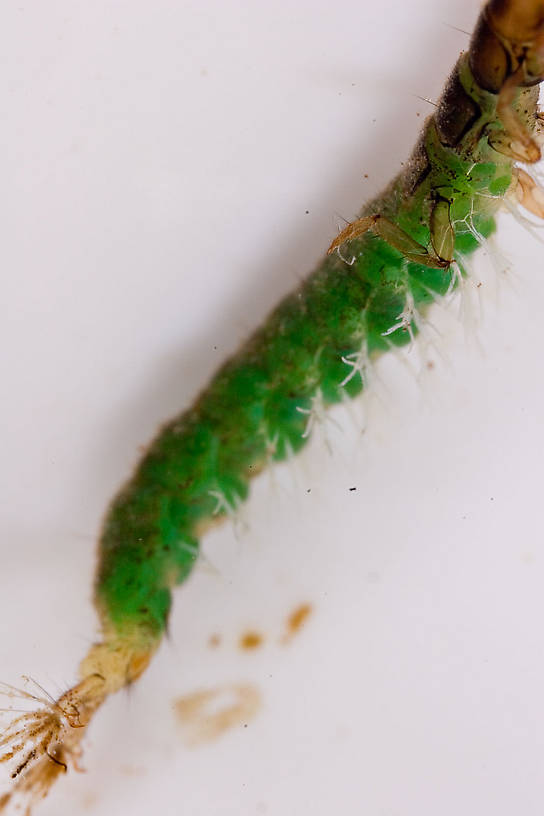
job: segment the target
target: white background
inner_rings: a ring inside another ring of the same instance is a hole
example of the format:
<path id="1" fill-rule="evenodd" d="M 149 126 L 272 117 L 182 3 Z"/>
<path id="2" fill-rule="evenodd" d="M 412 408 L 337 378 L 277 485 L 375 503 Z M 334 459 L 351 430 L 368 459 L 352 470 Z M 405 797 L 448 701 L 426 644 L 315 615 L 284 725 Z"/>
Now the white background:
<path id="1" fill-rule="evenodd" d="M 77 664 L 97 630 L 90 594 L 97 534 L 104 509 L 161 421 L 187 406 L 221 361 L 318 260 L 340 225 L 387 182 L 407 156 L 430 106 L 417 96 L 434 98 L 468 37 L 448 25 L 471 30 L 480 5 L 470 0 L 341 1 L 125 0 L 4 0 L 1 21 L 2 313 L 0 679 L 17 684 L 27 672 L 56 694 L 75 679 Z M 423 351 L 424 377 L 417 378 L 396 360 L 384 360 L 361 434 L 361 407 L 334 414 L 343 431 L 330 424 L 334 455 L 318 443 L 296 463 L 256 482 L 245 516 L 249 529 L 237 540 L 230 525 L 206 538 L 204 549 L 217 572 L 201 569 L 176 595 L 169 640 L 131 694 L 119 694 L 98 714 L 86 744 L 86 775 L 69 774 L 38 812 L 42 814 L 280 815 L 453 816 L 460 814 L 542 814 L 544 556 L 542 550 L 542 308 L 544 285 L 540 245 L 506 215 L 500 224 L 501 247 L 513 261 L 505 275 L 482 256 L 474 270 L 484 308 L 475 328 L 454 298 L 447 315 L 433 314 L 448 362 Z M 234 681 L 256 683 L 264 701 L 258 717 L 207 746 L 189 750 L 171 708 L 177 695 Z M 288 648 L 279 643 L 287 613 L 303 600 L 314 604 L 314 615 Z M 249 626 L 263 632 L 266 644 L 254 654 L 240 653 L 236 639 Z M 206 641 L 214 631 L 222 634 L 222 645 L 212 652 Z M 421 363 L 415 348 L 406 358 L 415 371 Z"/>

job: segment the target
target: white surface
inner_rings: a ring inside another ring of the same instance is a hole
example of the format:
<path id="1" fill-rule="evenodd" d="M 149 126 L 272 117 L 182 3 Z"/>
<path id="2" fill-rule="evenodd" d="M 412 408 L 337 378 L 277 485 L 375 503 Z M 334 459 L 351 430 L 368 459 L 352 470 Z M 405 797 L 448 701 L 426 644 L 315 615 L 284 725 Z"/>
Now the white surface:
<path id="1" fill-rule="evenodd" d="M 25 671 L 55 692 L 70 682 L 96 627 L 90 596 L 95 539 L 105 507 L 160 422 L 187 405 L 223 358 L 319 258 L 337 229 L 340 215 L 348 218 L 398 170 L 430 108 L 415 95 L 434 97 L 468 38 L 443 23 L 470 30 L 480 5 L 469 0 L 293 2 L 48 0 L 5 0 L 3 7 L 2 129 L 2 458 L 1 679 L 16 683 Z M 481 291 L 486 310 L 476 332 L 484 352 L 464 340 L 463 323 L 436 315 L 451 366 L 440 363 L 419 384 L 397 361 L 385 361 L 379 372 L 387 385 L 370 405 L 366 432 L 341 413 L 331 458 L 319 443 L 272 487 L 266 476 L 257 483 L 246 513 L 249 531 L 237 542 L 230 527 L 208 536 L 204 549 L 221 574 L 202 571 L 176 593 L 170 640 L 130 696 L 118 694 L 97 718 L 85 750 L 86 775 L 70 774 L 38 812 L 42 814 L 220 814 L 414 816 L 477 814 L 540 816 L 542 811 L 544 566 L 541 526 L 543 384 L 541 358 L 543 283 L 540 245 L 505 218 L 501 242 L 514 261 L 508 276 L 488 275 Z M 176 695 L 240 680 L 258 684 L 265 702 L 258 718 L 210 745 L 188 750 L 170 706 Z M 306 599 L 315 604 L 315 614 L 288 649 L 277 644 L 287 612 Z M 235 641 L 247 625 L 265 632 L 266 644 L 254 654 L 240 654 Z M 221 649 L 209 651 L 206 639 L 217 630 L 224 636 Z M 489 291 L 501 276 L 498 307 Z"/>

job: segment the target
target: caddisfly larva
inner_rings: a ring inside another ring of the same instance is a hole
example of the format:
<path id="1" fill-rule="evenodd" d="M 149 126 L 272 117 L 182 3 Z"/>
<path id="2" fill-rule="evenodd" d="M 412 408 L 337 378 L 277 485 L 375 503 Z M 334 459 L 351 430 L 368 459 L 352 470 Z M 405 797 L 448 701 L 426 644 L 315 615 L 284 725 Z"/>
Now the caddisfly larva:
<path id="1" fill-rule="evenodd" d="M 71 765 L 77 765 L 87 722 L 110 694 L 139 679 L 163 638 L 171 603 L 171 590 L 188 576 L 197 558 L 200 537 L 217 515 L 225 516 L 247 497 L 250 478 L 272 458 L 279 461 L 302 448 L 322 417 L 324 407 L 358 395 L 366 385 L 367 369 L 375 356 L 417 341 L 421 314 L 435 301 L 462 285 L 465 261 L 494 230 L 496 212 L 505 196 L 514 193 L 526 209 L 542 218 L 541 194 L 526 167 L 537 160 L 536 86 L 542 77 L 543 3 L 491 3 L 487 6 L 476 33 L 470 58 L 462 58 L 435 115 L 428 121 L 411 162 L 384 193 L 373 201 L 332 243 L 330 255 L 294 296 L 286 298 L 265 324 L 219 372 L 190 410 L 167 425 L 143 458 L 138 470 L 115 500 L 103 528 L 95 599 L 102 626 L 102 640 L 93 646 L 81 666 L 81 681 L 55 701 L 46 703 L 35 713 L 16 718 L 3 737 L 4 757 L 13 763 L 16 791 L 40 796 Z"/>

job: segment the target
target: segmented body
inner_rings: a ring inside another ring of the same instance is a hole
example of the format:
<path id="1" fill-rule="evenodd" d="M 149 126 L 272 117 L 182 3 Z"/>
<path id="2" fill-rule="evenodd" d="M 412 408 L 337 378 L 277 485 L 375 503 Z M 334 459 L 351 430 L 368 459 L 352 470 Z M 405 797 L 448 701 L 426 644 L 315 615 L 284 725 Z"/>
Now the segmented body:
<path id="1" fill-rule="evenodd" d="M 272 460 L 280 461 L 298 452 L 310 437 L 314 418 L 326 407 L 358 395 L 365 386 L 367 364 L 371 357 L 412 341 L 419 331 L 419 315 L 428 305 L 460 283 L 465 260 L 495 228 L 495 216 L 506 195 L 522 183 L 525 205 L 534 203 L 535 189 L 515 168 L 515 160 L 535 161 L 532 136 L 537 120 L 537 84 L 543 75 L 544 4 L 521 0 L 515 5 L 493 0 L 480 20 L 470 53 L 460 58 L 434 115 L 428 121 L 409 163 L 383 194 L 367 204 L 358 220 L 345 230 L 313 274 L 274 310 L 263 325 L 217 373 L 189 410 L 165 425 L 108 511 L 100 539 L 95 595 L 103 635 L 81 664 L 81 681 L 43 712 L 18 718 L 2 740 L 3 758 L 17 762 L 14 773 L 24 792 L 45 794 L 56 776 L 77 760 L 81 737 L 89 720 L 108 695 L 135 680 L 146 667 L 165 632 L 174 587 L 183 582 L 197 562 L 200 537 L 209 525 L 247 499 L 251 478 Z M 506 37 L 501 26 L 510 27 L 519 37 Z M 0 809 L 10 800 L 0 798 Z"/>
<path id="2" fill-rule="evenodd" d="M 199 533 L 215 518 L 228 512 L 247 498 L 250 480 L 270 459 L 281 460 L 301 449 L 309 438 L 308 423 L 313 412 L 358 394 L 364 386 L 366 360 L 394 345 L 406 345 L 418 332 L 418 311 L 455 286 L 455 265 L 435 268 L 414 263 L 380 237 L 369 233 L 348 243 L 343 252 L 330 254 L 299 289 L 285 299 L 240 351 L 221 368 L 191 409 L 164 427 L 125 488 L 115 500 L 106 519 L 101 544 L 97 594 L 102 614 L 121 634 L 127 627 L 157 638 L 164 631 L 171 602 L 171 587 L 187 578 L 197 558 Z M 485 127 L 494 117 L 495 98 L 475 89 L 466 57 L 459 64 L 467 94 L 481 97 L 480 114 L 455 150 L 442 144 L 433 117 L 411 162 L 380 199 L 367 203 L 364 213 L 381 212 L 424 247 L 430 243 L 430 215 L 437 196 L 450 202 L 450 218 L 455 230 L 455 254 L 460 264 L 495 228 L 494 216 L 511 182 L 512 162 L 489 147 Z"/>

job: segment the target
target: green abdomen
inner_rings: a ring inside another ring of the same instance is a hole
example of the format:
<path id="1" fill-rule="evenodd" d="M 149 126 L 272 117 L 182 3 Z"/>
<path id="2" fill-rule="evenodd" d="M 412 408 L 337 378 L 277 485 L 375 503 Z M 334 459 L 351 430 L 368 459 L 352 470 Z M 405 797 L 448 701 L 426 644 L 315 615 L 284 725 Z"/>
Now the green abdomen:
<path id="1" fill-rule="evenodd" d="M 250 478 L 270 459 L 281 460 L 303 447 L 308 438 L 307 425 L 316 400 L 326 406 L 356 395 L 363 389 L 365 356 L 407 343 L 418 328 L 409 311 L 410 303 L 417 310 L 451 287 L 453 271 L 420 266 L 409 262 L 377 236 L 367 235 L 349 245 L 347 261 L 336 255 L 328 257 L 302 287 L 283 301 L 249 342 L 220 370 L 192 408 L 163 428 L 130 481 L 115 499 L 106 518 L 100 544 L 100 561 L 96 587 L 97 602 L 103 618 L 118 631 L 133 627 L 156 639 L 166 626 L 171 600 L 171 587 L 187 577 L 198 557 L 198 532 L 215 516 L 223 515 L 247 497 Z M 483 213 L 472 215 L 474 227 L 485 236 L 494 229 L 493 219 Z M 475 237 L 467 228 L 458 237 L 459 248 L 466 254 L 478 246 Z M 420 235 L 428 242 L 428 229 L 421 227 L 421 204 L 416 212 L 399 213 L 418 225 Z"/>

